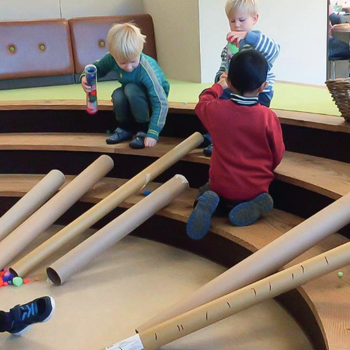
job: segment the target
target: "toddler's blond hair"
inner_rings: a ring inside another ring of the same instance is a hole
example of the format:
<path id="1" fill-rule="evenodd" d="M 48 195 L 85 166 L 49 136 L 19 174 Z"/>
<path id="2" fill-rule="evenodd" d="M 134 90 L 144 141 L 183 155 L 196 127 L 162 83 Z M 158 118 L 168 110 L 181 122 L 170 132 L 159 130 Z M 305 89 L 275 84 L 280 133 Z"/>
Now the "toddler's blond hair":
<path id="1" fill-rule="evenodd" d="M 129 62 L 133 60 L 139 56 L 143 49 L 146 37 L 146 36 L 142 34 L 140 28 L 130 23 L 115 24 L 109 31 L 107 37 L 107 42 L 109 51 L 114 58 L 119 62 Z"/>
<path id="2" fill-rule="evenodd" d="M 258 12 L 257 0 L 228 0 L 226 1 L 225 10 L 228 18 L 232 13 L 233 11 L 239 8 L 244 8 L 249 14 L 253 16 L 257 14 Z"/>

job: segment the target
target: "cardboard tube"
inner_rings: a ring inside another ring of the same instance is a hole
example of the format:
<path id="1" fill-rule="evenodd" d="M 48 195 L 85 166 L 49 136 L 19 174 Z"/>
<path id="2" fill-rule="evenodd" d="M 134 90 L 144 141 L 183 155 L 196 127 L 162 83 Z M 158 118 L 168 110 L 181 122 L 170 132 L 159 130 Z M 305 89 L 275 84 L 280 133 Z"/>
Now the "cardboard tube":
<path id="1" fill-rule="evenodd" d="M 129 349 L 138 350 L 153 350 L 171 342 L 226 318 L 261 302 L 275 297 L 300 286 L 310 281 L 350 264 L 350 242 L 341 246 L 268 277 L 199 307 L 139 333 L 123 341 L 104 349 L 113 350 L 125 350 Z"/>
<path id="2" fill-rule="evenodd" d="M 126 236 L 162 208 L 171 202 L 188 188 L 188 182 L 183 175 L 177 175 L 171 179 L 149 195 L 118 217 L 54 263 L 47 270 L 48 277 L 54 284 L 59 285 L 65 282 L 72 275 L 83 268 L 87 263 Z"/>
<path id="3" fill-rule="evenodd" d="M 344 196 L 294 228 L 231 268 L 196 291 L 186 298 L 137 328 L 140 332 L 176 316 L 256 281 L 274 272 L 325 238 L 346 225 L 350 222 L 350 192 Z"/>
<path id="4" fill-rule="evenodd" d="M 11 267 L 14 273 L 20 276 L 24 276 L 36 266 L 45 259 L 61 248 L 75 237 L 89 228 L 132 195 L 147 185 L 151 181 L 203 142 L 203 136 L 199 133 L 195 133 L 185 140 L 145 169 L 116 190 L 85 213 L 68 225 L 25 257 Z"/>
<path id="5" fill-rule="evenodd" d="M 80 174 L 76 177 L 57 194 L 53 197 L 8 236 L 4 240 L 0 242 L 0 268 L 3 268 L 14 258 L 31 242 L 41 233 L 50 226 L 66 211 L 90 189 L 95 183 L 109 172 L 114 166 L 113 160 L 108 156 L 104 155 L 100 157 Z"/>
<path id="6" fill-rule="evenodd" d="M 48 199 L 52 197 L 63 184 L 65 180 L 64 174 L 58 170 L 52 170 L 44 177 L 27 193 L 0 218 L 0 241 L 10 233 L 45 203 Z"/>

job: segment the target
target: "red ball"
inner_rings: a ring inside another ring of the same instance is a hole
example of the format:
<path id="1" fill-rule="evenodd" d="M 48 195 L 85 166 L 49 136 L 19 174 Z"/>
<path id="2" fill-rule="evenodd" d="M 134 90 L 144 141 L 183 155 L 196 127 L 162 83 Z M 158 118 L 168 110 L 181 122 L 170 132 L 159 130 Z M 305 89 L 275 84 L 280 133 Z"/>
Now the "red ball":
<path id="1" fill-rule="evenodd" d="M 4 283 L 2 278 L 0 276 L 0 287 L 2 287 Z"/>

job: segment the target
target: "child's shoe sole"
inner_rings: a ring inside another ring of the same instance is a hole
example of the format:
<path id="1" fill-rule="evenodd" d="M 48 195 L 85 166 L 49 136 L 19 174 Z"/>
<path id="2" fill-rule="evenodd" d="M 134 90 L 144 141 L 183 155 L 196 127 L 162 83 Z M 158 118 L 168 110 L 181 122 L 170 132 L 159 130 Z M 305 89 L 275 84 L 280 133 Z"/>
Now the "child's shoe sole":
<path id="1" fill-rule="evenodd" d="M 273 208 L 273 200 L 271 196 L 267 193 L 262 193 L 250 201 L 242 203 L 238 205 L 231 210 L 229 214 L 229 219 L 232 224 L 236 226 L 247 226 L 253 223 L 262 215 L 272 210 Z"/>
<path id="2" fill-rule="evenodd" d="M 209 231 L 211 218 L 217 207 L 219 203 L 220 198 L 215 192 L 211 191 L 206 191 L 199 199 L 194 210 L 193 211 L 190 216 L 187 223 L 187 228 L 186 226 L 188 236 L 193 239 L 196 240 L 202 239 L 207 233 Z"/>

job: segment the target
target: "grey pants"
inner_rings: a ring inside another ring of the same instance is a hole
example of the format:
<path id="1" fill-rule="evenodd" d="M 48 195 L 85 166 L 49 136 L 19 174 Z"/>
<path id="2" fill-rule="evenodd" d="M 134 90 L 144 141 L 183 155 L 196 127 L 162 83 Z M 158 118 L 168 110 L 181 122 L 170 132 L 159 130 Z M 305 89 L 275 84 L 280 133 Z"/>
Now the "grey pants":
<path id="1" fill-rule="evenodd" d="M 115 90 L 112 95 L 113 105 L 113 109 L 116 115 L 116 119 L 118 122 L 120 127 L 125 130 L 131 131 L 135 125 L 137 131 L 142 131 L 147 132 L 150 119 L 151 110 L 149 98 L 144 88 L 136 84 L 130 83 Z"/>

